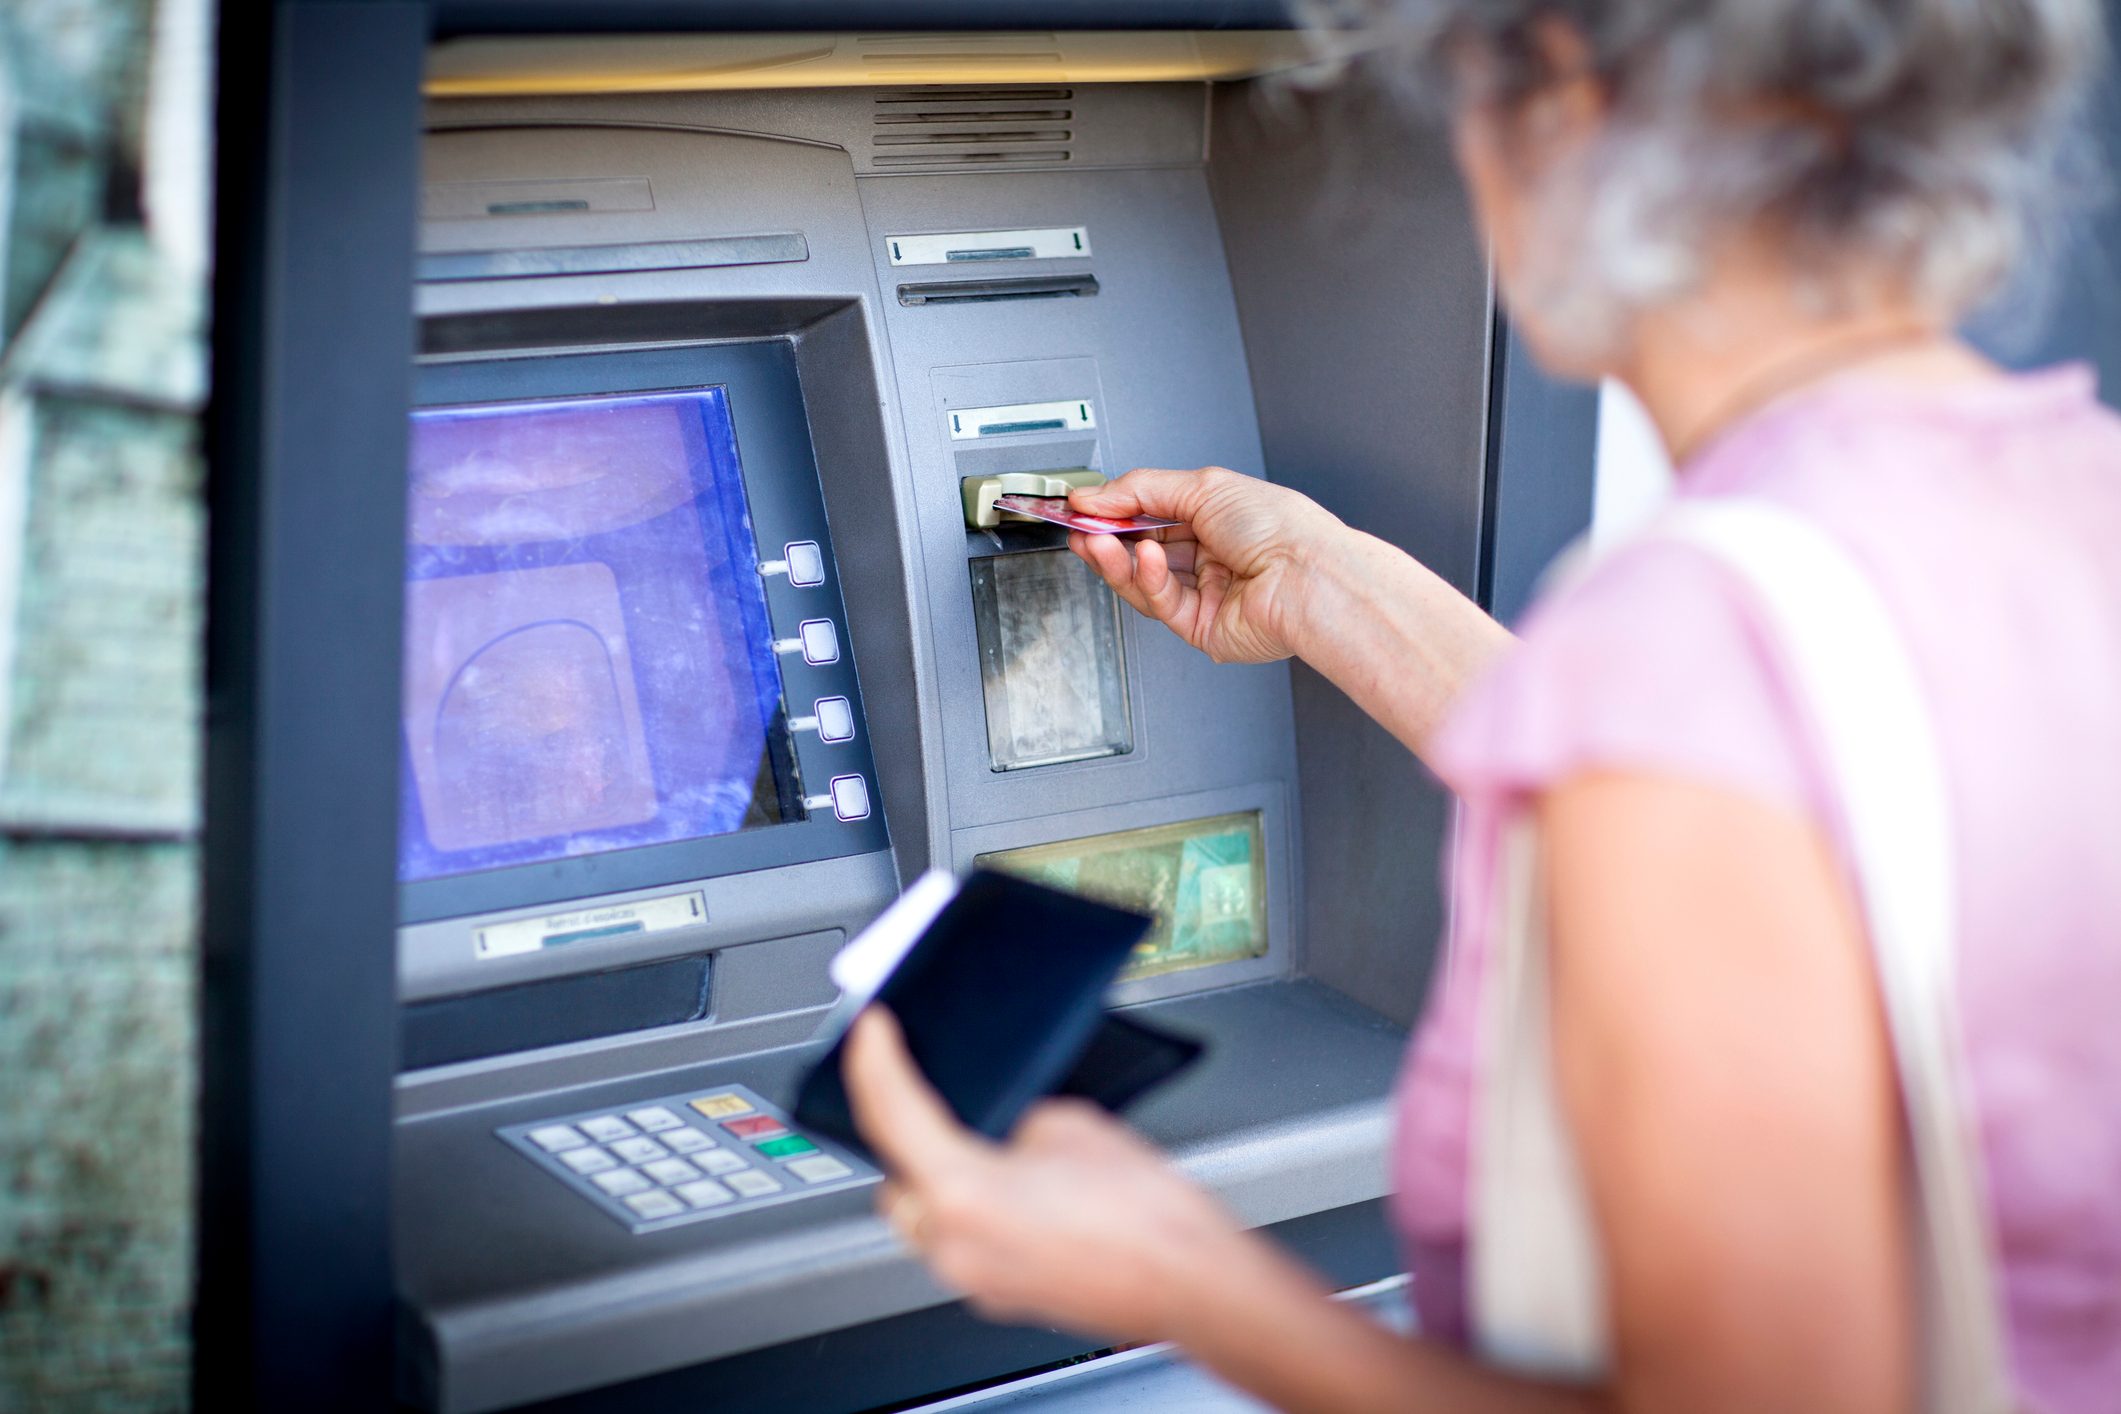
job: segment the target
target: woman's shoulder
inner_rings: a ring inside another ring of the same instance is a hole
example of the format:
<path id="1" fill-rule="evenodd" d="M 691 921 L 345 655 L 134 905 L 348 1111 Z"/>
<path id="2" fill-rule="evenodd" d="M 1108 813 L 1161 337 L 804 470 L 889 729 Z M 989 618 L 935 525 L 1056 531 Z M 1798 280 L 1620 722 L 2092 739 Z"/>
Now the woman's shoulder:
<path id="1" fill-rule="evenodd" d="M 1602 556 L 1594 567 L 1541 599 L 1524 622 L 1519 642 L 1468 693 L 1448 722 L 1434 753 L 1438 771 L 1460 795 L 1533 794 L 1587 771 L 1625 771 L 1668 775 L 1728 788 L 1794 808 L 1811 808 L 1817 797 L 1798 737 L 1797 719 L 1766 638 L 1738 583 L 1709 553 L 1676 541 L 1645 537 Z"/>

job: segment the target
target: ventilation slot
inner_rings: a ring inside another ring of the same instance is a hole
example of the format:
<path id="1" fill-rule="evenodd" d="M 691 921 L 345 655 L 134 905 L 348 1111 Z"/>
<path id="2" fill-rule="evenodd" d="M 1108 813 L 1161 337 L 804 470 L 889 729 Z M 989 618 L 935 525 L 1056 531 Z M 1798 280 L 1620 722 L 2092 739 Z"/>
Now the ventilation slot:
<path id="1" fill-rule="evenodd" d="M 1008 278 L 965 281 L 946 281 L 902 284 L 898 288 L 898 301 L 905 306 L 943 305 L 1096 296 L 1100 287 L 1093 275 Z"/>
<path id="2" fill-rule="evenodd" d="M 1073 160 L 1074 114 L 1073 88 L 983 89 L 936 87 L 883 91 L 873 103 L 869 158 L 872 170 L 943 170 L 973 167 L 1027 168 L 1060 165 Z M 979 51 L 982 59 L 994 57 L 989 51 Z"/>

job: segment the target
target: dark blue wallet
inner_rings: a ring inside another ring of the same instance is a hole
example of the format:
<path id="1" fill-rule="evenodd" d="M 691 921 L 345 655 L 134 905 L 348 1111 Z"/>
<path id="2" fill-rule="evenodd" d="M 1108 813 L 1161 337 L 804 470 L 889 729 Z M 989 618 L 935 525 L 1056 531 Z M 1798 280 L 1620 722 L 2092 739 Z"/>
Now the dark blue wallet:
<path id="1" fill-rule="evenodd" d="M 1103 995 L 1153 920 L 1143 915 L 1005 875 L 981 871 L 969 876 L 891 971 L 874 998 L 897 1016 L 916 1064 L 966 1125 L 992 1138 L 1004 1138 L 1030 1103 L 1053 1093 L 1079 1094 L 1117 1110 L 1199 1058 L 1200 1043 L 1104 1010 Z M 857 1143 L 841 1074 L 843 1034 L 805 1077 L 793 1112 L 802 1123 Z"/>

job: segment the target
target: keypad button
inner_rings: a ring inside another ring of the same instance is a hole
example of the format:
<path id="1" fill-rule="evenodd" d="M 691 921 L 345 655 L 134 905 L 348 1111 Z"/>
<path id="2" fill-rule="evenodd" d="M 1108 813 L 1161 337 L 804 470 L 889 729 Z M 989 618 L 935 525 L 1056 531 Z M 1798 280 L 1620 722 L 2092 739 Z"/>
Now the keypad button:
<path id="1" fill-rule="evenodd" d="M 693 1099 L 689 1103 L 690 1107 L 705 1118 L 720 1119 L 735 1115 L 748 1114 L 753 1110 L 752 1104 L 741 1096 L 733 1093 L 718 1093 Z"/>
<path id="2" fill-rule="evenodd" d="M 642 1165 L 641 1171 L 659 1183 L 667 1187 L 697 1179 L 700 1175 L 696 1168 L 682 1159 L 667 1158 Z"/>
<path id="3" fill-rule="evenodd" d="M 733 1201 L 735 1195 L 724 1185 L 712 1179 L 703 1179 L 676 1187 L 673 1191 L 694 1209 L 716 1206 Z"/>
<path id="4" fill-rule="evenodd" d="M 742 1157 L 726 1149 L 715 1149 L 694 1154 L 691 1160 L 695 1166 L 712 1175 L 724 1175 L 744 1169 L 749 1166 Z"/>
<path id="5" fill-rule="evenodd" d="M 581 1129 L 595 1140 L 606 1144 L 634 1136 L 637 1132 L 631 1124 L 615 1115 L 606 1115 L 578 1122 Z"/>
<path id="6" fill-rule="evenodd" d="M 654 1186 L 639 1173 L 630 1169 L 615 1169 L 592 1176 L 591 1181 L 607 1194 L 618 1198 L 645 1192 Z"/>
<path id="7" fill-rule="evenodd" d="M 680 1127 L 684 1122 L 668 1109 L 659 1105 L 627 1112 L 626 1118 L 643 1131 L 652 1134 Z"/>
<path id="8" fill-rule="evenodd" d="M 788 1134 L 788 1129 L 778 1119 L 767 1115 L 757 1115 L 723 1121 L 723 1128 L 740 1138 L 754 1143 Z"/>
<path id="9" fill-rule="evenodd" d="M 529 1131 L 528 1137 L 531 1142 L 548 1152 L 555 1153 L 581 1148 L 589 1142 L 581 1133 L 571 1126 L 563 1124 L 554 1124 Z"/>
<path id="10" fill-rule="evenodd" d="M 670 1157 L 669 1151 L 655 1140 L 643 1137 L 617 1140 L 609 1146 L 613 1152 L 630 1164 L 639 1165 Z"/>
<path id="11" fill-rule="evenodd" d="M 577 1174 L 589 1175 L 609 1170 L 618 1166 L 616 1160 L 601 1148 L 586 1147 L 565 1152 L 558 1156 L 565 1165 Z"/>
<path id="12" fill-rule="evenodd" d="M 624 1200 L 637 1216 L 646 1219 L 658 1219 L 677 1215 L 686 1210 L 679 1201 L 661 1190 L 631 1195 Z"/>
<path id="13" fill-rule="evenodd" d="M 715 1147 L 713 1138 L 691 1127 L 680 1127 L 658 1134 L 658 1140 L 676 1154 L 691 1154 Z"/>
<path id="14" fill-rule="evenodd" d="M 790 1134 L 779 1138 L 762 1141 L 755 1146 L 761 1155 L 778 1160 L 790 1159 L 818 1152 L 817 1146 L 809 1140 L 799 1135 Z"/>
<path id="15" fill-rule="evenodd" d="M 763 1196 L 782 1190 L 782 1184 L 776 1179 L 761 1171 L 749 1169 L 726 1176 L 727 1186 L 742 1196 L 749 1197 Z"/>
<path id="16" fill-rule="evenodd" d="M 830 1155 L 818 1154 L 814 1156 L 794 1159 L 786 1165 L 787 1170 L 801 1178 L 804 1182 L 813 1184 L 827 1182 L 851 1175 L 853 1171 L 849 1165 Z"/>

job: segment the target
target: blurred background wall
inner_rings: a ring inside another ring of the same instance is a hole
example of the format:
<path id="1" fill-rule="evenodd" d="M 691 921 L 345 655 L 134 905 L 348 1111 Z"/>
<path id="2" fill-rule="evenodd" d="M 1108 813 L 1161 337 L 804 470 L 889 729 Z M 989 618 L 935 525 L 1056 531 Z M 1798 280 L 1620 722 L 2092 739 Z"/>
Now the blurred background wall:
<path id="1" fill-rule="evenodd" d="M 30 1410 L 177 1409 L 185 1404 L 192 1187 L 197 795 L 203 506 L 194 424 L 204 390 L 202 327 L 208 152 L 206 127 L 207 0 L 6 0 L 0 7 L 0 1408 Z"/>

